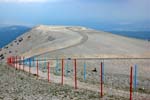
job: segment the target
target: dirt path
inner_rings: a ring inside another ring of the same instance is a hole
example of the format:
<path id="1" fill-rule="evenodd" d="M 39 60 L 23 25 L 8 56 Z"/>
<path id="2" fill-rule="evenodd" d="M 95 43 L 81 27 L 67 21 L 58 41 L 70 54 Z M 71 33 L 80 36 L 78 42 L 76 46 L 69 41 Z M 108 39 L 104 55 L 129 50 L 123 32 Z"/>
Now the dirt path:
<path id="1" fill-rule="evenodd" d="M 50 53 L 63 50 L 66 49 L 80 45 L 84 43 L 88 40 L 88 35 L 85 34 L 81 32 L 75 31 L 71 30 L 73 29 L 67 28 L 70 30 L 80 35 L 81 35 L 82 38 L 81 41 L 75 44 L 68 46 L 58 49 L 47 51 L 49 52 L 43 52 L 45 53 L 38 52 L 38 54 L 36 55 L 30 55 L 30 57 L 35 57 L 48 53 Z M 41 51 L 40 49 L 39 51 Z"/>

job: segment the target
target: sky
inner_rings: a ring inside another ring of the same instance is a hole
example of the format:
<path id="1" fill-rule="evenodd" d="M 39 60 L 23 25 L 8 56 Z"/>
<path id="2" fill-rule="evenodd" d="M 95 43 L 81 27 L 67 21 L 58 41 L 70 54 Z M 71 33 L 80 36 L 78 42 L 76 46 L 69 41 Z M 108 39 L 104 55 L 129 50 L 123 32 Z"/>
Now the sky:
<path id="1" fill-rule="evenodd" d="M 46 24 L 51 25 L 75 25 L 91 27 L 96 27 L 107 26 L 112 23 L 115 24 L 120 25 L 124 25 L 137 24 L 138 27 L 150 28 L 149 26 L 150 24 L 150 0 L 0 0 L 0 24 L 11 24 L 32 25 Z"/>

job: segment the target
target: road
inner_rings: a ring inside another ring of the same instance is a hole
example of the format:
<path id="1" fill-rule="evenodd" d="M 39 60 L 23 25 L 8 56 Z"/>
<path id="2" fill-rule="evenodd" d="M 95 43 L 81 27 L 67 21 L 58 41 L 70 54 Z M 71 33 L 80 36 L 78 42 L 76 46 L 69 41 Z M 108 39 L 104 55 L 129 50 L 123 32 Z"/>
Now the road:
<path id="1" fill-rule="evenodd" d="M 58 52 L 62 50 L 74 47 L 80 45 L 84 43 L 88 40 L 88 35 L 87 35 L 84 33 L 77 31 L 70 29 L 72 28 L 67 27 L 67 29 L 76 33 L 82 36 L 82 37 L 81 41 L 75 44 L 62 48 L 50 51 L 46 52 L 36 55 L 30 55 L 30 58 L 35 57 L 39 57 L 37 56 L 43 55 L 49 53 L 55 52 L 58 51 Z"/>

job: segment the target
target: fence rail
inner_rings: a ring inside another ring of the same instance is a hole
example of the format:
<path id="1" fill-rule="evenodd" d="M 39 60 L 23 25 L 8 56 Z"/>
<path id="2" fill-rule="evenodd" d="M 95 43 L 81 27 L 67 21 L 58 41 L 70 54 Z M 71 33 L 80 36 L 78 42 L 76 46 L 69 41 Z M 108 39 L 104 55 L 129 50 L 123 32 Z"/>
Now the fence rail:
<path id="1" fill-rule="evenodd" d="M 95 86 L 99 85 L 100 86 L 99 90 L 101 98 L 105 96 L 105 94 L 110 95 L 108 96 L 115 95 L 113 91 L 115 91 L 116 92 L 118 96 L 123 95 L 123 97 L 127 97 L 126 94 L 130 100 L 135 99 L 142 99 L 149 100 L 150 98 L 150 68 L 150 58 L 62 58 L 64 59 L 58 58 L 35 58 L 35 57 L 24 59 L 26 57 L 10 57 L 7 59 L 7 63 L 17 68 L 22 70 L 21 65 L 23 68 L 23 70 L 25 70 L 24 66 L 28 67 L 28 72 L 30 73 L 34 73 L 34 69 L 35 71 L 37 76 L 41 76 L 40 71 L 43 72 L 47 73 L 47 78 L 49 83 L 53 79 L 49 77 L 51 77 L 51 73 L 53 76 L 60 76 L 61 78 L 60 82 L 62 85 L 65 84 L 66 80 L 69 79 L 73 79 L 75 89 L 80 88 L 80 84 L 83 83 L 87 83 L 91 85 Z M 55 81 L 54 77 L 53 81 Z"/>
<path id="2" fill-rule="evenodd" d="M 46 60 L 62 60 L 62 59 L 67 60 L 74 60 L 72 59 L 81 60 L 130 60 L 131 59 L 135 60 L 138 59 L 136 60 L 141 59 L 149 59 L 150 61 L 150 58 L 46 58 Z M 40 58 L 40 60 L 38 57 L 39 62 L 41 59 L 41 61 L 45 60 L 44 58 Z M 29 59 L 30 59 L 30 58 L 26 58 Z M 31 58 L 31 59 L 32 59 L 33 58 Z"/>

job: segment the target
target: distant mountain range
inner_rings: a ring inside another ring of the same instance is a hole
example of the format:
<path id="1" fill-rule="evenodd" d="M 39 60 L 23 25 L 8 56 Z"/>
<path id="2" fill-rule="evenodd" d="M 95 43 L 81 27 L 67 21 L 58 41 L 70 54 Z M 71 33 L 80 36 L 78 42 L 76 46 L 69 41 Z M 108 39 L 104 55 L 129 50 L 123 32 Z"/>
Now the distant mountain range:
<path id="1" fill-rule="evenodd" d="M 26 26 L 14 25 L 0 25 L 0 48 L 1 48 L 9 43 L 15 39 L 17 39 L 15 38 L 26 32 L 30 30 L 31 28 Z"/>

